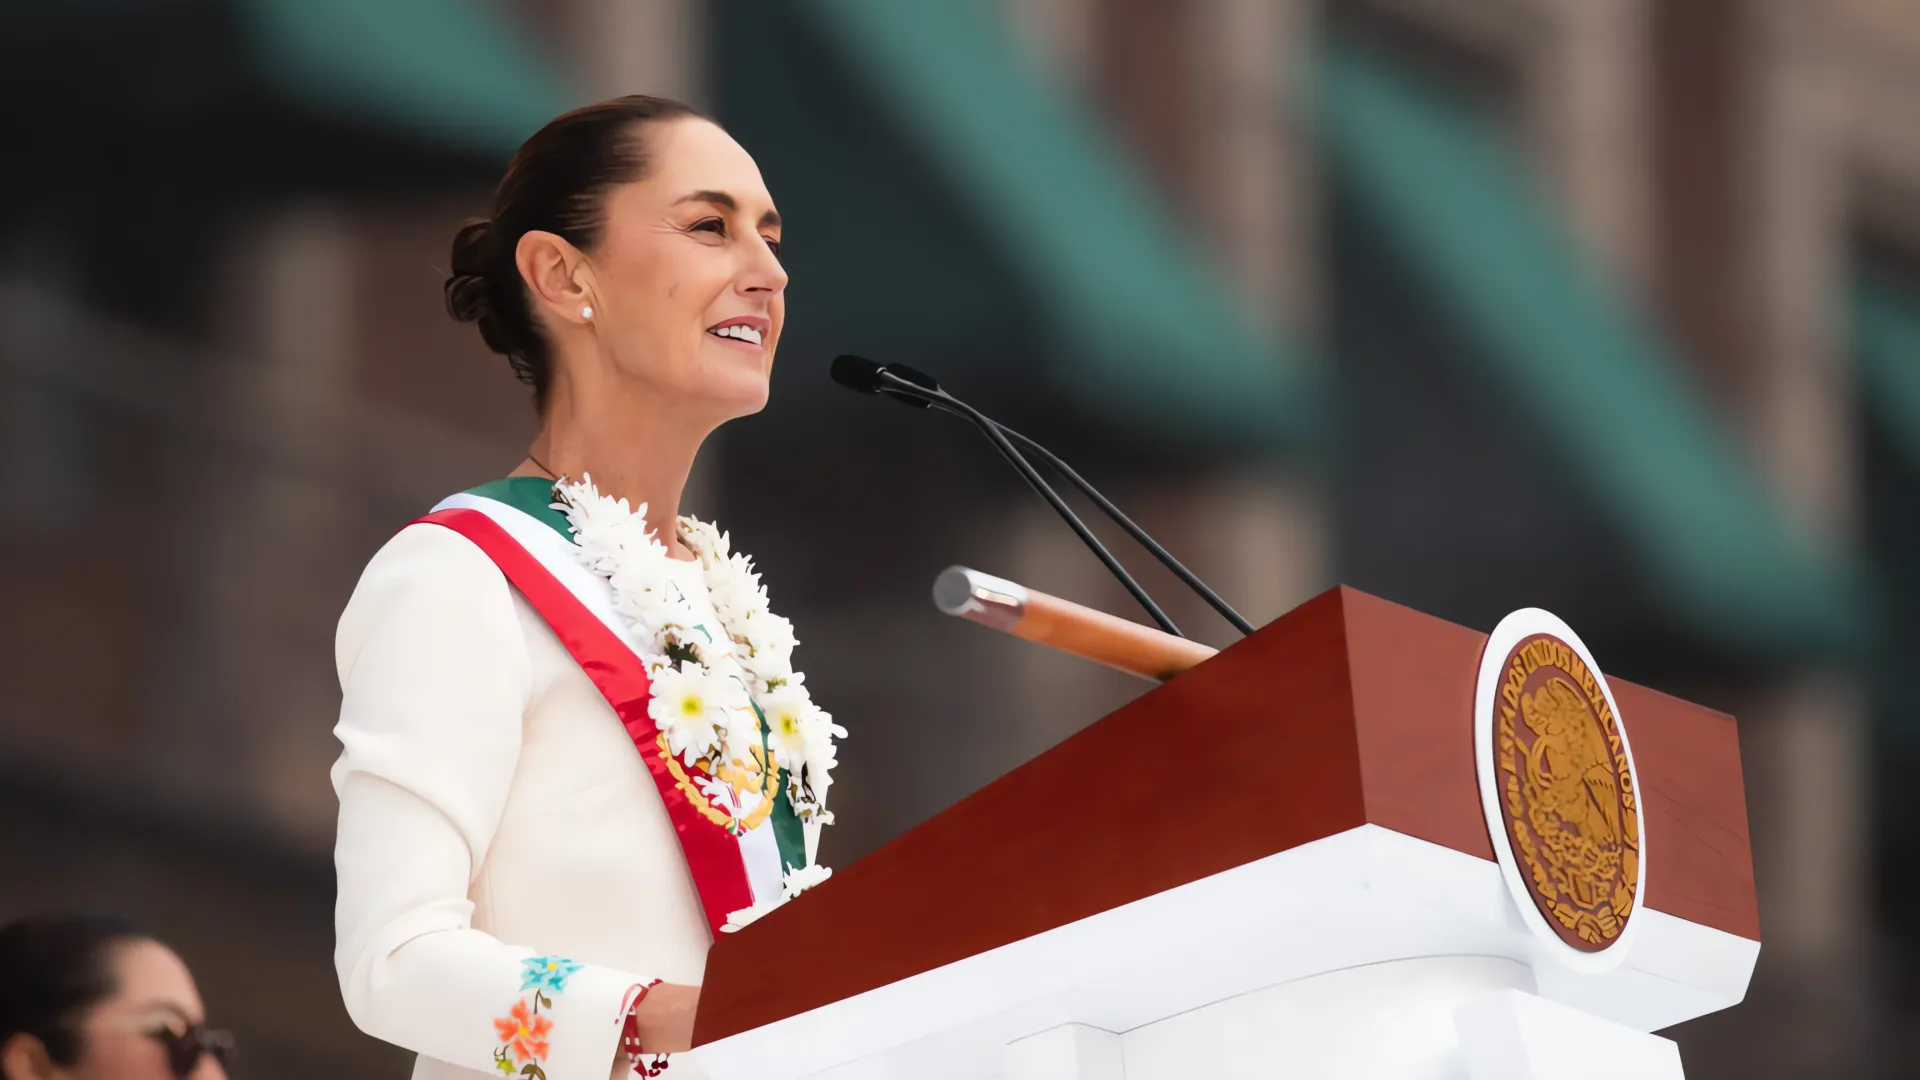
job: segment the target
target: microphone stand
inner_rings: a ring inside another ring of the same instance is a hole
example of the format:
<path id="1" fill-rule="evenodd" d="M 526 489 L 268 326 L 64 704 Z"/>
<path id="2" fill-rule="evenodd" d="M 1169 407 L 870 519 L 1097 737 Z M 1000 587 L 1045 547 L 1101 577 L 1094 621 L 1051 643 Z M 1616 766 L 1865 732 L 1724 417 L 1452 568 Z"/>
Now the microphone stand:
<path id="1" fill-rule="evenodd" d="M 1163 630 L 1176 636 L 1185 637 L 1178 627 L 1101 542 L 1012 444 L 997 423 L 940 389 L 921 386 L 881 367 L 874 377 L 880 389 L 927 400 L 969 420 L 980 429 L 1029 485 L 1046 500 Z M 1041 451 L 1048 459 L 1053 455 Z"/>

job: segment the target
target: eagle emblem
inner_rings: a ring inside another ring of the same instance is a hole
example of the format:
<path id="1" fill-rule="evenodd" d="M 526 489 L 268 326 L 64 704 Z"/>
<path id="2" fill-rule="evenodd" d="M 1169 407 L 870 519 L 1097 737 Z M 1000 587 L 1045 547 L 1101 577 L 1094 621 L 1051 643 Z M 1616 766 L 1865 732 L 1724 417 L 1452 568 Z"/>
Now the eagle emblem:
<path id="1" fill-rule="evenodd" d="M 1562 940 L 1583 951 L 1597 951 L 1617 939 L 1636 905 L 1639 875 L 1640 819 L 1632 772 L 1615 717 L 1597 676 L 1574 650 L 1549 634 L 1523 640 L 1510 654 L 1494 706 L 1497 741 L 1494 754 L 1501 781 L 1504 815 L 1514 854 L 1530 880 L 1534 902 Z"/>

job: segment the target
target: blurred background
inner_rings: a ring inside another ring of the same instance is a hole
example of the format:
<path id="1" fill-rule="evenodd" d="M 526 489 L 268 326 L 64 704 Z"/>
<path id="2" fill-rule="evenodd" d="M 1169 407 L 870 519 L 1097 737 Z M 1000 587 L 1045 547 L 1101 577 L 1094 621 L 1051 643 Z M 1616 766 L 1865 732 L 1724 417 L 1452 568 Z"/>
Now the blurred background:
<path id="1" fill-rule="evenodd" d="M 934 574 L 958 561 L 1137 618 L 1124 593 L 974 434 L 954 421 L 845 395 L 825 375 L 837 351 L 908 361 L 1062 453 L 1259 623 L 1340 581 L 1485 631 L 1511 608 L 1544 605 L 1575 625 L 1608 671 L 1738 715 L 1766 942 L 1746 1004 L 1673 1030 L 1695 1078 L 1911 1077 L 1920 1065 L 1920 713 L 1911 684 L 1920 647 L 1920 4 L 1879 0 L 7 0 L 0 27 L 0 918 L 55 905 L 117 908 L 150 924 L 184 953 L 259 1077 L 406 1076 L 409 1057 L 351 1029 L 331 972 L 333 625 L 366 560 L 391 533 L 443 496 L 511 469 L 534 429 L 527 393 L 441 305 L 448 245 L 523 137 L 564 108 L 628 91 L 678 96 L 713 112 L 757 157 L 788 222 L 789 325 L 766 414 L 725 429 L 704 455 L 689 502 L 757 555 L 819 697 L 849 729 L 825 860 L 843 866 L 1139 693 L 1143 685 L 937 615 L 927 599 Z M 1230 630 L 1138 557 L 1140 576 L 1196 636 L 1224 645 Z"/>

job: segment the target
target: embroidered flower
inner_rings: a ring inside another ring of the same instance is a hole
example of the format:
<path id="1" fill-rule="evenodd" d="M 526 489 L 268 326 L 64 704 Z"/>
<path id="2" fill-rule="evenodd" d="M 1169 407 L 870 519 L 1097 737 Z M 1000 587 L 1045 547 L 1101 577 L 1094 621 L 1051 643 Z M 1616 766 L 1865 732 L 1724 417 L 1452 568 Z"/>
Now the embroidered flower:
<path id="1" fill-rule="evenodd" d="M 520 1075 L 535 1080 L 546 1080 L 544 1065 L 551 1051 L 550 1035 L 555 1025 L 541 1010 L 553 1008 L 553 999 L 564 992 L 571 978 L 585 967 L 582 963 L 560 956 L 540 955 L 523 958 L 519 991 L 523 996 L 513 1004 L 506 1017 L 493 1020 L 499 1045 L 493 1051 L 494 1068 L 506 1076 Z"/>
<path id="2" fill-rule="evenodd" d="M 545 1061 L 551 1047 L 546 1037 L 554 1025 L 546 1017 L 538 1015 L 537 1008 L 531 1008 L 526 1000 L 515 1002 L 507 1018 L 493 1020 L 504 1050 L 512 1054 L 517 1064 Z M 504 1060 L 500 1051 L 496 1051 L 496 1061 Z"/>
<path id="3" fill-rule="evenodd" d="M 521 990 L 538 990 L 545 993 L 556 994 L 564 992 L 567 983 L 573 975 L 582 969 L 584 965 L 570 959 L 554 956 L 537 956 L 524 959 Z"/>

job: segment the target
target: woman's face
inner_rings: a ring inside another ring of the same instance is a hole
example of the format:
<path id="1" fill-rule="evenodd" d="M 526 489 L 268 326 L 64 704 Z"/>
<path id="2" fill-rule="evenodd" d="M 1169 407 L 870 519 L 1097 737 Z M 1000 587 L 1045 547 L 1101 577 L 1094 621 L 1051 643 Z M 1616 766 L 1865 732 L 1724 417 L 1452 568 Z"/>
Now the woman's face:
<path id="1" fill-rule="evenodd" d="M 111 963 L 117 976 L 117 992 L 94 1007 L 80 1023 L 78 1056 L 73 1068 L 57 1070 L 54 1075 L 62 1080 L 173 1080 L 167 1048 L 160 1035 L 169 1032 L 178 1034 L 205 1020 L 204 1008 L 191 975 L 180 958 L 164 946 L 149 940 L 121 944 L 112 950 Z M 212 1054 L 202 1055 L 188 1080 L 225 1080 L 226 1074 Z"/>
<path id="2" fill-rule="evenodd" d="M 754 161 L 727 133 L 703 119 L 678 119 L 647 129 L 649 175 L 608 193 L 603 231 L 590 260 L 594 274 L 594 322 L 602 350 L 620 371 L 654 391 L 725 419 L 754 413 L 765 405 L 774 353 L 783 325 L 786 274 L 778 260 L 781 222 Z"/>

